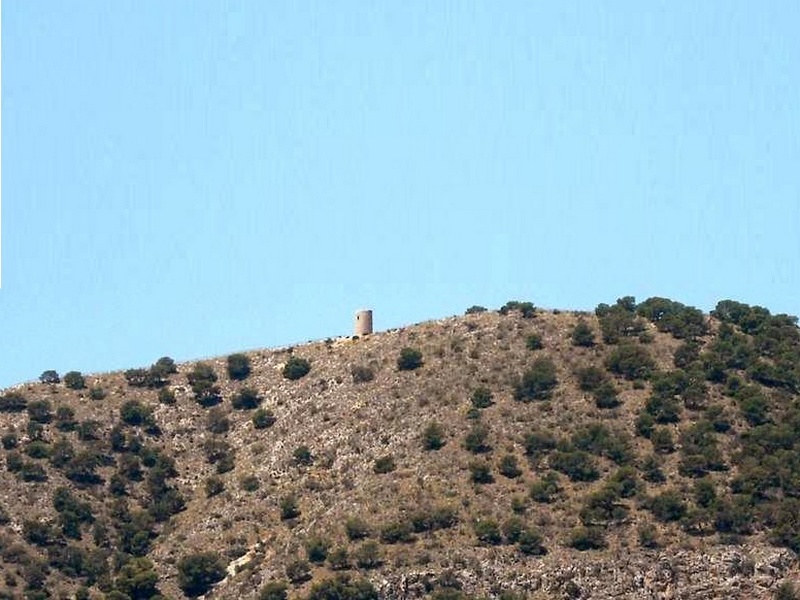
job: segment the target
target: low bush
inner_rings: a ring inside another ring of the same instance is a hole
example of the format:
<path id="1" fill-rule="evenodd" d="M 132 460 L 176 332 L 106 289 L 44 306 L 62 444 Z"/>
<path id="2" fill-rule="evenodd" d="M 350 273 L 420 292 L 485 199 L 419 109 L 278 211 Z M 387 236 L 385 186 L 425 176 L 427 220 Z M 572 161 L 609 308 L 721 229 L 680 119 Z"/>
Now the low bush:
<path id="1" fill-rule="evenodd" d="M 291 356 L 286 363 L 282 371 L 283 377 L 289 380 L 299 380 L 310 372 L 311 368 L 310 362 L 306 359 L 294 356 Z"/>
<path id="2" fill-rule="evenodd" d="M 66 387 L 70 389 L 77 390 L 82 389 L 86 387 L 85 380 L 82 374 L 78 371 L 70 371 L 64 375 L 63 381 Z"/>
<path id="3" fill-rule="evenodd" d="M 655 362 L 649 352 L 643 347 L 633 343 L 625 343 L 618 346 L 610 353 L 606 360 L 606 367 L 613 373 L 620 375 L 629 380 L 644 379 L 648 378 L 655 367 Z"/>
<path id="4" fill-rule="evenodd" d="M 271 427 L 276 422 L 276 418 L 271 410 L 260 408 L 254 412 L 252 418 L 252 422 L 255 429 L 265 429 Z"/>
<path id="5" fill-rule="evenodd" d="M 529 494 L 532 500 L 538 503 L 551 503 L 555 501 L 561 489 L 559 483 L 557 474 L 553 472 L 547 472 L 540 480 L 533 483 L 530 487 Z"/>
<path id="6" fill-rule="evenodd" d="M 516 385 L 514 395 L 515 399 L 522 401 L 540 400 L 549 398 L 558 382 L 555 365 L 551 359 L 547 357 L 541 357 L 533 362 L 530 367 L 522 376 L 520 380 Z"/>
<path id="7" fill-rule="evenodd" d="M 502 543 L 502 534 L 498 523 L 492 519 L 484 519 L 474 522 L 473 529 L 476 537 L 481 544 L 488 545 L 498 545 Z"/>
<path id="8" fill-rule="evenodd" d="M 374 380 L 375 374 L 373 369 L 366 365 L 353 365 L 351 368 L 351 375 L 354 383 L 365 383 Z"/>
<path id="9" fill-rule="evenodd" d="M 443 427 L 438 422 L 430 422 L 422 432 L 422 441 L 423 449 L 429 451 L 433 451 L 441 449 L 445 444 Z"/>
<path id="10" fill-rule="evenodd" d="M 606 547 L 606 543 L 603 529 L 598 527 L 577 527 L 570 534 L 567 543 L 568 546 L 581 551 L 601 549 Z"/>
<path id="11" fill-rule="evenodd" d="M 512 454 L 506 454 L 501 458 L 498 469 L 501 475 L 510 479 L 516 478 L 522 475 L 522 471 L 519 466 L 516 456 Z"/>
<path id="12" fill-rule="evenodd" d="M 59 374 L 54 370 L 46 370 L 40 375 L 39 380 L 40 382 L 48 384 L 55 384 L 60 383 L 61 380 Z"/>
<path id="13" fill-rule="evenodd" d="M 397 361 L 398 370 L 405 371 L 415 370 L 423 365 L 423 358 L 422 353 L 418 350 L 413 348 L 405 347 L 401 351 Z"/>
<path id="14" fill-rule="evenodd" d="M 493 396 L 491 390 L 484 386 L 475 387 L 471 397 L 471 402 L 473 407 L 479 409 L 487 408 L 493 404 Z"/>
<path id="15" fill-rule="evenodd" d="M 345 532 L 349 540 L 358 540 L 370 536 L 370 528 L 367 522 L 358 517 L 349 517 L 345 523 Z"/>
<path id="16" fill-rule="evenodd" d="M 305 560 L 299 558 L 288 563 L 285 568 L 285 572 L 288 580 L 292 583 L 296 585 L 303 583 L 311 578 L 311 569 L 309 563 Z"/>
<path id="17" fill-rule="evenodd" d="M 405 543 L 413 541 L 414 537 L 412 534 L 413 530 L 411 523 L 405 520 L 399 520 L 385 524 L 380 530 L 379 534 L 381 541 L 388 544 Z"/>
<path id="18" fill-rule="evenodd" d="M 178 573 L 178 585 L 185 594 L 191 597 L 203 595 L 211 589 L 214 584 L 222 580 L 225 576 L 225 564 L 221 556 L 214 552 L 202 552 L 185 556 L 179 560 L 177 565 Z"/>
<path id="19" fill-rule="evenodd" d="M 580 347 L 592 347 L 595 343 L 595 337 L 592 329 L 585 320 L 580 319 L 572 331 L 571 336 L 572 345 Z"/>
<path id="20" fill-rule="evenodd" d="M 473 483 L 480 484 L 489 484 L 494 482 L 494 478 L 492 474 L 490 464 L 484 461 L 474 461 L 469 463 L 470 479 Z"/>
<path id="21" fill-rule="evenodd" d="M 26 410 L 28 402 L 24 395 L 18 392 L 12 391 L 11 392 L 7 392 L 0 397 L 0 412 L 21 412 Z"/>
<path id="22" fill-rule="evenodd" d="M 270 581 L 263 586 L 259 592 L 258 600 L 287 600 L 287 592 L 288 586 L 285 581 L 280 580 L 278 581 Z"/>
<path id="23" fill-rule="evenodd" d="M 257 408 L 263 400 L 255 389 L 248 387 L 244 387 L 233 395 L 231 402 L 233 408 L 239 410 L 248 410 Z"/>
<path id="24" fill-rule="evenodd" d="M 227 370 L 229 378 L 233 380 L 240 381 L 245 379 L 251 374 L 251 365 L 249 357 L 241 352 L 227 356 Z"/>
<path id="25" fill-rule="evenodd" d="M 532 333 L 527 336 L 525 340 L 525 344 L 527 349 L 533 351 L 539 350 L 543 348 L 543 343 L 542 336 L 537 333 Z"/>
<path id="26" fill-rule="evenodd" d="M 396 468 L 395 462 L 393 456 L 389 455 L 385 455 L 376 459 L 373 465 L 373 472 L 377 474 L 385 474 L 394 471 Z"/>
<path id="27" fill-rule="evenodd" d="M 488 452 L 491 448 L 487 441 L 489 433 L 488 427 L 480 421 L 474 423 L 466 435 L 464 442 L 464 447 L 469 451 L 475 454 Z"/>

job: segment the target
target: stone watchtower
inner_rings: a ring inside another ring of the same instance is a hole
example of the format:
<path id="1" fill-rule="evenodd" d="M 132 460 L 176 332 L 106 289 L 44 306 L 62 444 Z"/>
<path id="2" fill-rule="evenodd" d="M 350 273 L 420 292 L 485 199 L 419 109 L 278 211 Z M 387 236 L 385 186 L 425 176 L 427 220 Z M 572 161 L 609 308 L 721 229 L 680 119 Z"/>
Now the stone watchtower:
<path id="1" fill-rule="evenodd" d="M 367 309 L 357 310 L 355 315 L 354 328 L 354 335 L 359 337 L 373 333 L 373 319 L 372 310 Z"/>

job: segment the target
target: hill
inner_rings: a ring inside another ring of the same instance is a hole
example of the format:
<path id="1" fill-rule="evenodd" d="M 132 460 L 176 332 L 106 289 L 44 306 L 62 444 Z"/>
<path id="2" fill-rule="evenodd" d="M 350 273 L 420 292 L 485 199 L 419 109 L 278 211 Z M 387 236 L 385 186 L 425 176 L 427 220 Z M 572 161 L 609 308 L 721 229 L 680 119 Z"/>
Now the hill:
<path id="1" fill-rule="evenodd" d="M 672 300 L 623 298 L 592 313 L 546 311 L 524 302 L 511 302 L 495 312 L 472 306 L 467 314 L 356 338 L 343 338 L 177 365 L 166 356 L 147 368 L 90 376 L 44 372 L 40 381 L 5 390 L 0 397 L 3 467 L 0 471 L 0 597 L 169 598 L 394 598 L 796 598 L 800 541 L 800 335 L 795 318 L 732 301 L 721 301 L 710 316 Z"/>

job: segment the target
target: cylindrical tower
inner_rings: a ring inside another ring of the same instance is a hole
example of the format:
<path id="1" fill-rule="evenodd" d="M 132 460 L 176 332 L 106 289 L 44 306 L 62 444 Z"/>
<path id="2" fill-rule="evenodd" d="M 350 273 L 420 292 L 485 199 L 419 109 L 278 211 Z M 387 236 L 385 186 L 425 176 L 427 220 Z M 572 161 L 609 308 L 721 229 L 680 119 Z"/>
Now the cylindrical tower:
<path id="1" fill-rule="evenodd" d="M 370 334 L 373 332 L 373 317 L 372 310 L 367 309 L 357 310 L 355 315 L 354 330 L 354 336 L 362 336 Z"/>

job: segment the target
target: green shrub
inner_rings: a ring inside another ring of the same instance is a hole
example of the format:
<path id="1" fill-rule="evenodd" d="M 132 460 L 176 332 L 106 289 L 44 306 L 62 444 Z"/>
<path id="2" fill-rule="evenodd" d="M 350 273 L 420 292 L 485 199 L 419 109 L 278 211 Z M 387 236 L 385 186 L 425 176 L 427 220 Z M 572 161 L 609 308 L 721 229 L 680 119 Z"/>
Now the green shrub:
<path id="1" fill-rule="evenodd" d="M 378 594 L 373 585 L 366 579 L 351 580 L 349 576 L 341 574 L 332 579 L 326 579 L 313 584 L 306 600 L 378 600 Z"/>
<path id="2" fill-rule="evenodd" d="M 293 452 L 293 461 L 295 465 L 302 466 L 307 466 L 312 465 L 314 461 L 314 457 L 310 449 L 307 445 L 299 445 Z"/>
<path id="3" fill-rule="evenodd" d="M 90 399 L 96 401 L 103 400 L 106 396 L 106 392 L 102 387 L 98 386 L 92 386 L 89 391 L 89 395 Z"/>
<path id="4" fill-rule="evenodd" d="M 667 396 L 652 394 L 645 403 L 645 410 L 652 418 L 657 423 L 665 424 L 666 423 L 674 423 L 680 421 L 681 407 L 677 400 L 674 396 Z"/>
<path id="5" fill-rule="evenodd" d="M 51 445 L 39 440 L 35 440 L 28 443 L 25 448 L 25 453 L 30 457 L 36 459 L 40 459 L 49 458 L 51 451 Z"/>
<path id="6" fill-rule="evenodd" d="M 609 428 L 603 423 L 594 421 L 576 428 L 571 439 L 572 444 L 576 449 L 586 451 L 599 456 L 603 456 L 612 460 L 618 464 L 626 464 L 631 460 L 633 454 L 627 434 L 622 431 Z"/>
<path id="7" fill-rule="evenodd" d="M 164 356 L 160 358 L 151 366 L 151 370 L 160 375 L 166 376 L 172 374 L 177 373 L 177 367 L 174 360 L 168 356 Z"/>
<path id="8" fill-rule="evenodd" d="M 51 403 L 46 399 L 41 400 L 30 401 L 27 405 L 27 410 L 29 419 L 35 422 L 45 424 L 50 422 L 53 416 Z"/>
<path id="9" fill-rule="evenodd" d="M 619 497 L 616 486 L 609 486 L 607 485 L 586 497 L 584 505 L 579 514 L 580 518 L 584 525 L 589 526 L 593 526 L 600 525 L 605 526 L 621 522 L 628 516 L 628 511 L 626 507 L 618 501 Z"/>
<path id="10" fill-rule="evenodd" d="M 666 522 L 679 521 L 686 513 L 686 505 L 679 493 L 673 490 L 667 490 L 649 500 L 648 507 L 658 521 Z"/>
<path id="11" fill-rule="evenodd" d="M 610 371 L 627 379 L 631 380 L 648 378 L 655 367 L 655 363 L 650 354 L 644 347 L 631 343 L 626 343 L 618 346 L 610 353 L 606 360 L 606 366 Z"/>
<path id="12" fill-rule="evenodd" d="M 530 333 L 526 338 L 525 343 L 528 350 L 534 351 L 539 350 L 543 348 L 543 343 L 542 336 L 537 333 Z"/>
<path id="13" fill-rule="evenodd" d="M 491 467 L 486 461 L 473 461 L 469 463 L 470 478 L 473 483 L 480 484 L 489 484 L 494 482 L 494 478 L 491 473 Z"/>
<path id="14" fill-rule="evenodd" d="M 527 401 L 545 399 L 549 398 L 558 382 L 556 374 L 556 369 L 555 365 L 551 359 L 546 357 L 542 357 L 535 360 L 524 374 L 516 386 L 514 395 L 516 400 Z"/>
<path id="15" fill-rule="evenodd" d="M 78 424 L 78 423 L 75 419 L 75 411 L 71 406 L 61 405 L 56 410 L 56 427 L 62 431 L 73 431 Z"/>
<path id="16" fill-rule="evenodd" d="M 26 398 L 20 392 L 10 391 L 12 392 L 7 392 L 0 397 L 0 412 L 20 412 L 25 411 L 28 403 Z"/>
<path id="17" fill-rule="evenodd" d="M 479 409 L 487 408 L 493 404 L 493 396 L 491 390 L 484 386 L 475 387 L 471 397 L 471 402 L 473 407 Z"/>
<path id="18" fill-rule="evenodd" d="M 86 387 L 85 383 L 85 379 L 79 371 L 70 371 L 64 375 L 63 381 L 66 387 L 71 389 L 78 390 L 82 389 Z"/>
<path id="19" fill-rule="evenodd" d="M 567 541 L 568 546 L 581 551 L 600 549 L 607 547 L 604 534 L 602 528 L 596 527 L 579 527 L 572 530 Z"/>
<path id="20" fill-rule="evenodd" d="M 353 553 L 353 557 L 357 566 L 364 569 L 373 569 L 379 567 L 383 562 L 381 549 L 378 543 L 373 540 L 368 540 L 357 547 Z"/>
<path id="21" fill-rule="evenodd" d="M 646 300 L 638 305 L 637 312 L 655 324 L 659 331 L 671 333 L 677 339 L 694 338 L 707 334 L 708 328 L 701 310 L 664 298 L 654 297 Z"/>
<path id="22" fill-rule="evenodd" d="M 328 565 L 333 571 L 345 570 L 351 568 L 350 559 L 349 554 L 346 547 L 342 546 L 332 548 L 328 555 Z"/>
<path id="23" fill-rule="evenodd" d="M 2 445 L 3 449 L 8 450 L 14 449 L 18 446 L 19 440 L 17 433 L 13 431 L 10 431 L 2 436 Z"/>
<path id="24" fill-rule="evenodd" d="M 297 380 L 303 377 L 309 373 L 311 369 L 311 363 L 306 359 L 294 356 L 291 356 L 286 363 L 282 371 L 283 377 L 290 380 Z"/>
<path id="25" fill-rule="evenodd" d="M 252 493 L 258 490 L 260 486 L 260 482 L 257 476 L 253 475 L 245 475 L 239 480 L 240 488 L 244 491 Z"/>
<path id="26" fill-rule="evenodd" d="M 122 404 L 120 411 L 120 419 L 125 423 L 132 426 L 138 426 L 150 423 L 152 420 L 152 413 L 151 409 L 138 400 L 129 400 Z"/>
<path id="27" fill-rule="evenodd" d="M 422 441 L 423 449 L 429 451 L 433 451 L 441 449 L 445 445 L 444 432 L 442 425 L 436 422 L 432 422 L 427 425 L 422 434 Z"/>
<path id="28" fill-rule="evenodd" d="M 259 600 L 287 600 L 287 592 L 288 586 L 285 581 L 280 580 L 278 581 L 271 581 L 265 584 L 261 589 L 259 593 Z"/>
<path id="29" fill-rule="evenodd" d="M 159 402 L 166 405 L 174 405 L 176 402 L 176 397 L 175 392 L 171 389 L 167 388 L 163 388 L 159 390 L 158 397 Z"/>
<path id="30" fill-rule="evenodd" d="M 573 346 L 584 347 L 591 347 L 595 345 L 594 333 L 592 329 L 585 320 L 580 319 L 573 329 L 571 335 L 571 339 Z"/>
<path id="31" fill-rule="evenodd" d="M 560 488 L 557 474 L 552 472 L 548 472 L 538 481 L 531 484 L 529 492 L 532 500 L 538 503 L 550 503 L 554 502 L 560 492 Z"/>
<path id="32" fill-rule="evenodd" d="M 385 524 L 380 530 L 379 534 L 381 541 L 388 544 L 405 543 L 413 541 L 414 537 L 412 534 L 413 530 L 412 525 L 407 521 L 403 520 L 399 520 Z"/>
<path id="33" fill-rule="evenodd" d="M 785 580 L 775 589 L 774 600 L 800 600 L 800 591 L 793 581 Z"/>
<path id="34" fill-rule="evenodd" d="M 611 381 L 603 381 L 593 392 L 593 397 L 597 408 L 604 409 L 613 409 L 620 405 L 621 403 L 618 397 L 616 388 Z"/>
<path id="35" fill-rule="evenodd" d="M 467 450 L 475 454 L 488 452 L 491 448 L 487 441 L 489 432 L 488 427 L 484 424 L 480 422 L 475 422 L 465 437 L 464 446 Z"/>
<path id="36" fill-rule="evenodd" d="M 582 451 L 556 451 L 550 456 L 549 463 L 552 468 L 568 476 L 573 481 L 593 481 L 598 479 L 600 474 L 598 470 L 594 459 L 588 452 Z"/>
<path id="37" fill-rule="evenodd" d="M 556 448 L 557 442 L 556 438 L 549 431 L 536 429 L 532 431 L 524 437 L 523 444 L 525 449 L 525 453 L 529 458 L 534 459 L 538 458 L 547 454 L 551 451 Z"/>
<path id="38" fill-rule="evenodd" d="M 522 475 L 522 471 L 519 467 L 517 459 L 513 454 L 506 454 L 501 458 L 498 469 L 502 475 L 510 479 L 516 478 Z"/>
<path id="39" fill-rule="evenodd" d="M 643 461 L 641 465 L 642 478 L 647 481 L 653 483 L 662 483 L 667 480 L 662 468 L 661 460 L 656 455 L 648 455 Z"/>
<path id="40" fill-rule="evenodd" d="M 483 519 L 475 522 L 473 528 L 476 537 L 480 543 L 487 545 L 498 545 L 502 543 L 502 536 L 500 528 L 497 522 L 492 519 Z"/>
<path id="41" fill-rule="evenodd" d="M 305 560 L 299 558 L 288 563 L 285 568 L 286 575 L 288 580 L 295 585 L 300 584 L 311 579 L 311 569 L 309 563 Z"/>
<path id="42" fill-rule="evenodd" d="M 260 408 L 254 412 L 252 418 L 252 422 L 255 429 L 263 429 L 271 427 L 276 422 L 276 418 L 271 410 Z"/>
<path id="43" fill-rule="evenodd" d="M 244 387 L 233 395 L 231 402 L 234 409 L 241 410 L 248 410 L 257 408 L 263 400 L 255 389 L 248 387 Z"/>
<path id="44" fill-rule="evenodd" d="M 575 373 L 580 390 L 590 392 L 594 391 L 604 383 L 608 381 L 608 377 L 605 371 L 595 366 L 589 366 L 587 367 L 579 368 Z"/>
<path id="45" fill-rule="evenodd" d="M 282 498 L 279 505 L 280 509 L 280 516 L 282 520 L 290 520 L 296 518 L 301 514 L 298 505 L 298 501 L 294 495 L 289 495 Z"/>
<path id="46" fill-rule="evenodd" d="M 377 474 L 383 474 L 388 473 L 394 471 L 396 467 L 395 462 L 393 456 L 389 455 L 385 455 L 376 459 L 373 465 L 373 472 Z"/>
<path id="47" fill-rule="evenodd" d="M 309 561 L 313 563 L 322 563 L 326 560 L 330 546 L 330 542 L 322 537 L 314 536 L 307 540 L 305 544 L 306 553 Z"/>
<path id="48" fill-rule="evenodd" d="M 487 308 L 484 307 L 479 305 L 474 305 L 466 309 L 465 313 L 466 315 L 482 313 L 487 311 Z"/>
<path id="49" fill-rule="evenodd" d="M 353 365 L 351 368 L 351 375 L 354 383 L 365 383 L 374 380 L 375 374 L 372 368 L 368 366 L 364 365 Z"/>
<path id="50" fill-rule="evenodd" d="M 358 540 L 370 536 L 370 528 L 366 521 L 358 517 L 349 517 L 345 523 L 345 532 L 349 540 Z"/>
<path id="51" fill-rule="evenodd" d="M 221 394 L 219 387 L 214 384 L 217 380 L 217 376 L 213 368 L 209 364 L 200 362 L 196 364 L 193 368 L 187 375 L 187 379 L 192 388 L 196 400 L 201 406 L 206 407 L 214 406 L 222 401 Z"/>
<path id="52" fill-rule="evenodd" d="M 223 434 L 230 430 L 230 421 L 225 412 L 218 407 L 211 410 L 207 415 L 207 420 L 206 427 L 211 433 L 218 434 Z"/>
<path id="53" fill-rule="evenodd" d="M 398 370 L 405 371 L 417 369 L 423 365 L 423 358 L 422 353 L 418 350 L 413 348 L 405 347 L 401 351 L 397 361 Z"/>
<path id="54" fill-rule="evenodd" d="M 410 522 L 414 531 L 418 533 L 427 532 L 453 527 L 458 521 L 457 511 L 451 507 L 447 506 L 440 506 L 436 507 L 431 507 L 421 508 L 413 512 L 410 517 Z"/>
<path id="55" fill-rule="evenodd" d="M 514 310 L 520 311 L 522 317 L 528 319 L 535 317 L 536 309 L 533 303 L 529 302 L 509 301 L 499 310 L 500 314 L 505 315 Z"/>
<path id="56" fill-rule="evenodd" d="M 642 523 L 637 529 L 637 534 L 639 545 L 645 548 L 654 549 L 659 547 L 658 534 L 656 527 L 654 525 L 647 523 Z"/>
<path id="57" fill-rule="evenodd" d="M 684 369 L 696 362 L 699 358 L 700 345 L 695 341 L 686 341 L 677 347 L 673 355 L 673 363 L 676 368 L 680 369 Z"/>
<path id="58" fill-rule="evenodd" d="M 249 357 L 242 353 L 235 353 L 227 357 L 227 371 L 230 379 L 239 381 L 247 378 L 251 372 L 251 365 Z"/>
<path id="59" fill-rule="evenodd" d="M 665 427 L 658 427 L 653 429 L 650 438 L 655 452 L 663 454 L 671 453 L 675 450 L 674 441 L 671 431 Z"/>
<path id="60" fill-rule="evenodd" d="M 717 498 L 716 488 L 712 480 L 708 478 L 703 478 L 696 481 L 693 489 L 694 499 L 698 506 L 705 508 L 711 507 L 715 502 Z"/>
<path id="61" fill-rule="evenodd" d="M 529 528 L 525 528 L 520 533 L 516 541 L 519 551 L 523 554 L 529 556 L 541 556 L 547 554 L 547 550 L 543 544 L 543 536 L 536 530 Z"/>
<path id="62" fill-rule="evenodd" d="M 225 576 L 225 564 L 219 554 L 215 552 L 202 552 L 185 556 L 179 560 L 177 565 L 178 571 L 178 585 L 187 596 L 194 597 L 202 595 L 209 591 L 214 584 L 222 580 Z"/>
<path id="63" fill-rule="evenodd" d="M 152 562 L 148 559 L 144 557 L 132 557 L 124 564 L 117 575 L 115 583 L 115 591 L 120 592 L 125 598 L 136 599 L 140 599 L 153 598 L 158 596 L 157 582 L 159 577 Z"/>
<path id="64" fill-rule="evenodd" d="M 55 384 L 60 383 L 61 380 L 57 371 L 53 370 L 46 370 L 40 375 L 39 380 L 40 382 L 48 384 Z"/>
<path id="65" fill-rule="evenodd" d="M 205 486 L 206 497 L 209 498 L 217 495 L 223 492 L 225 488 L 223 479 L 216 475 L 212 475 L 206 479 Z"/>

